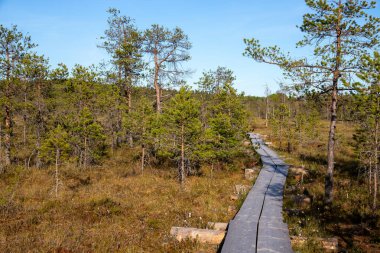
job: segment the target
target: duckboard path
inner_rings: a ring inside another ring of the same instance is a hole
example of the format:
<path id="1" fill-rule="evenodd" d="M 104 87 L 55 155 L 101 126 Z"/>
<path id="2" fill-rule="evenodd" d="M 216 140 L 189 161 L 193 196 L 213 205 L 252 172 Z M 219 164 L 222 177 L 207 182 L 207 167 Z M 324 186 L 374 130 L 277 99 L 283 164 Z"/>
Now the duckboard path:
<path id="1" fill-rule="evenodd" d="M 288 228 L 287 224 L 283 222 L 282 212 L 283 198 L 283 191 L 289 167 L 279 156 L 264 143 L 259 134 L 249 133 L 249 137 L 257 153 L 261 156 L 261 160 L 263 165 L 254 185 L 249 192 L 242 206 L 234 218 L 229 224 L 225 240 L 221 249 L 221 253 L 270 253 L 288 253 L 293 252 L 291 246 Z"/>

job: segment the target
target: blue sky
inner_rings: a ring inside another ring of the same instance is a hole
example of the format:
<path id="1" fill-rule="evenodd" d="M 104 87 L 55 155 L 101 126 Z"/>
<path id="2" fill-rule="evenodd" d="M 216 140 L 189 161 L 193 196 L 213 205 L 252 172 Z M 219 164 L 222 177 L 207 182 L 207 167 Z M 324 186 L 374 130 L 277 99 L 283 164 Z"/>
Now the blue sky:
<path id="1" fill-rule="evenodd" d="M 224 66 L 233 70 L 237 78 L 236 85 L 237 89 L 249 95 L 263 95 L 266 83 L 273 92 L 278 89 L 278 82 L 281 78 L 281 72 L 277 67 L 255 63 L 250 59 L 242 56 L 244 49 L 243 38 L 255 37 L 265 45 L 277 44 L 287 51 L 294 51 L 296 41 L 302 38 L 302 34 L 295 26 L 301 24 L 303 13 L 308 12 L 303 0 L 289 0 L 283 1 L 273 0 L 123 0 L 0 0 L 0 23 L 7 26 L 14 24 L 18 25 L 19 30 L 29 33 L 33 41 L 39 45 L 37 51 L 50 59 L 50 63 L 54 68 L 57 63 L 63 62 L 70 67 L 77 63 L 84 65 L 96 64 L 108 57 L 104 51 L 96 46 L 101 43 L 99 38 L 107 27 L 107 15 L 106 10 L 110 7 L 114 7 L 120 10 L 122 14 L 132 17 L 140 29 L 144 29 L 155 23 L 171 28 L 180 26 L 189 37 L 193 47 L 190 52 L 192 58 L 185 66 L 195 71 L 193 75 L 187 79 L 190 84 L 196 81 L 204 70 L 214 69 L 218 66 Z M 296 54 L 307 54 L 307 50 L 301 50 Z M 378 6 L 374 13 L 380 15 Z"/>

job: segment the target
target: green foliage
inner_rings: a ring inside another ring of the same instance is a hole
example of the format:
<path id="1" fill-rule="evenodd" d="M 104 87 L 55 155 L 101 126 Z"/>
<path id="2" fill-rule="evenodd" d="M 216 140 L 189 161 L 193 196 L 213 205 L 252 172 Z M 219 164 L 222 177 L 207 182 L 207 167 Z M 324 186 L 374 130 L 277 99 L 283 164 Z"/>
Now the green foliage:
<path id="1" fill-rule="evenodd" d="M 53 69 L 50 74 L 50 78 L 54 81 L 62 82 L 67 80 L 69 75 L 69 71 L 66 65 L 62 63 L 59 63 L 57 68 Z"/>
<path id="2" fill-rule="evenodd" d="M 191 161 L 196 161 L 195 150 L 201 130 L 201 124 L 199 119 L 200 103 L 192 96 L 192 92 L 186 87 L 181 87 L 178 93 L 172 98 L 164 110 L 163 117 L 168 138 L 167 141 L 174 144 L 168 146 L 170 152 L 175 160 L 182 162 L 183 159 Z"/>
<path id="3" fill-rule="evenodd" d="M 59 150 L 61 159 L 62 158 L 67 158 L 69 154 L 71 149 L 70 142 L 70 138 L 68 132 L 60 125 L 59 125 L 55 127 L 55 128 L 48 132 L 48 133 L 42 144 L 40 156 L 47 162 L 51 162 L 55 161 L 56 157 L 56 153 L 58 149 Z"/>
<path id="4" fill-rule="evenodd" d="M 225 67 L 220 67 L 220 66 L 214 71 L 210 70 L 210 71 L 202 73 L 202 77 L 200 79 L 197 83 L 200 91 L 208 93 L 218 93 L 222 87 L 226 84 L 228 84 L 232 85 L 232 84 L 236 79 L 236 78 L 233 74 L 232 70 L 228 69 Z"/>
<path id="5" fill-rule="evenodd" d="M 92 113 L 87 106 L 84 109 L 80 111 L 79 117 L 77 122 L 73 126 L 72 131 L 73 135 L 78 136 L 80 141 L 76 141 L 76 146 L 80 148 L 80 150 L 86 154 L 82 154 L 87 157 L 83 159 L 82 163 L 93 162 L 98 162 L 100 158 L 104 156 L 105 152 L 105 143 L 104 145 L 105 137 L 103 127 L 96 121 Z M 88 161 L 83 160 L 88 158 Z"/>
<path id="6" fill-rule="evenodd" d="M 365 85 L 360 85 L 357 93 L 355 96 L 357 109 L 356 114 L 359 126 L 354 137 L 356 144 L 356 149 L 358 153 L 360 161 L 365 168 L 369 170 L 368 179 L 370 189 L 373 188 L 373 198 L 372 206 L 375 210 L 377 206 L 377 194 L 378 182 L 377 184 L 380 161 L 379 163 L 380 141 L 380 53 L 374 52 L 373 57 L 367 56 L 363 57 L 362 62 L 365 71 L 362 71 L 358 76 L 361 80 L 365 82 Z M 371 185 L 373 180 L 373 186 Z"/>
<path id="7" fill-rule="evenodd" d="M 120 15 L 120 11 L 111 7 L 108 11 L 110 15 L 108 19 L 108 28 L 105 32 L 103 37 L 101 37 L 102 43 L 99 47 L 104 49 L 109 53 L 112 58 L 112 63 L 118 71 L 117 82 L 120 87 L 121 91 L 127 93 L 131 92 L 132 85 L 136 83 L 141 71 L 143 70 L 144 66 L 142 59 L 142 49 L 143 37 L 140 31 L 134 26 L 134 20 L 127 16 Z"/>
<path id="8" fill-rule="evenodd" d="M 190 60 L 189 50 L 190 50 L 192 46 L 187 35 L 183 31 L 181 28 L 177 27 L 172 30 L 169 29 L 157 24 L 153 24 L 149 29 L 145 30 L 144 35 L 144 43 L 143 50 L 148 56 L 152 57 L 154 61 L 152 64 L 158 66 L 151 66 L 152 70 L 154 76 L 160 79 L 159 84 L 162 87 L 165 83 L 177 85 L 181 82 L 181 76 L 186 72 L 181 70 L 180 63 Z"/>
<path id="9" fill-rule="evenodd" d="M 247 114 L 244 108 L 240 97 L 235 90 L 229 83 L 225 83 L 220 89 L 219 93 L 215 94 L 208 110 L 209 113 L 207 125 L 210 127 L 204 130 L 203 143 L 201 143 L 202 153 L 205 152 L 201 156 L 206 160 L 215 158 L 222 161 L 228 161 L 240 153 L 240 143 L 247 131 Z"/>
<path id="10" fill-rule="evenodd" d="M 257 39 L 253 38 L 244 40 L 246 47 L 244 55 L 260 62 L 277 65 L 285 71 L 285 76 L 289 78 L 293 81 L 292 87 L 299 92 L 322 90 L 326 92 L 331 90 L 331 81 L 335 71 L 339 71 L 343 87 L 349 86 L 349 81 L 350 73 L 359 71 L 360 62 L 361 56 L 367 54 L 369 49 L 370 50 L 378 45 L 380 26 L 380 19 L 371 15 L 367 14 L 367 10 L 375 8 L 375 2 L 361 1 L 333 1 L 305 0 L 307 6 L 311 9 L 311 13 L 306 13 L 303 17 L 303 23 L 299 28 L 305 34 L 304 39 L 297 43 L 298 47 L 310 46 L 314 48 L 314 57 L 311 59 L 292 59 L 289 53 L 283 53 L 278 46 L 262 47 Z M 337 39 L 339 36 L 339 44 Z"/>
<path id="11" fill-rule="evenodd" d="M 18 31 L 17 26 L 13 25 L 10 29 L 0 24 L 0 78 L 5 79 L 9 81 L 12 79 L 16 78 L 20 71 L 21 64 L 25 56 L 30 50 L 36 46 L 36 45 L 31 42 L 31 38 Z"/>
<path id="12" fill-rule="evenodd" d="M 286 104 L 282 103 L 274 110 L 273 115 L 271 118 L 270 122 L 272 126 L 272 131 L 274 136 L 279 139 L 280 149 L 284 148 L 283 147 L 282 144 L 283 146 L 284 137 L 287 141 L 289 146 L 294 133 L 294 129 L 293 126 L 290 121 L 291 114 L 289 108 Z"/>
<path id="13" fill-rule="evenodd" d="M 129 113 L 124 116 L 123 122 L 124 128 L 133 135 L 134 139 L 142 145 L 152 144 L 152 141 L 150 135 L 153 127 L 152 122 L 155 116 L 154 108 L 152 102 L 145 97 L 139 98 L 139 103 L 136 104 Z"/>
<path id="14" fill-rule="evenodd" d="M 380 143 L 374 143 L 380 138 L 375 134 L 379 134 L 380 116 L 380 54 L 376 51 L 372 58 L 368 56 L 363 57 L 363 66 L 366 70 L 358 74 L 359 78 L 367 84 L 367 86 L 361 86 L 355 96 L 355 103 L 357 107 L 356 116 L 359 123 L 359 127 L 355 136 L 356 142 L 357 142 L 356 146 L 359 152 L 372 152 L 380 147 Z M 377 159 L 373 157 L 374 153 L 370 156 L 374 158 L 376 163 Z"/>
<path id="15" fill-rule="evenodd" d="M 344 0 L 340 1 L 326 0 L 306 0 L 305 2 L 312 12 L 304 14 L 302 24 L 299 28 L 304 34 L 304 39 L 297 43 L 298 47 L 312 46 L 313 50 L 313 57 L 297 59 L 292 59 L 289 54 L 283 54 L 278 46 L 262 47 L 257 39 L 245 39 L 246 48 L 244 54 L 256 61 L 276 65 L 283 69 L 285 76 L 292 81 L 291 88 L 297 92 L 307 94 L 311 92 L 320 91 L 331 94 L 331 107 L 330 128 L 328 141 L 326 182 L 325 183 L 325 204 L 330 205 L 333 200 L 333 177 L 335 149 L 335 133 L 337 117 L 337 105 L 338 91 L 352 88 L 351 81 L 352 73 L 357 73 L 360 69 L 360 61 L 362 56 L 378 46 L 380 35 L 380 18 L 369 15 L 367 10 L 375 8 L 376 2 Z"/>
<path id="16" fill-rule="evenodd" d="M 99 46 L 107 51 L 111 57 L 111 67 L 105 65 L 99 68 L 76 65 L 70 70 L 63 62 L 50 71 L 46 57 L 28 51 L 34 46 L 28 37 L 18 33 L 16 28 L 4 31 L 5 40 L 14 38 L 17 43 L 10 47 L 24 53 L 16 56 L 17 62 L 10 78 L 5 77 L 6 71 L 2 72 L 0 84 L 2 89 L 1 97 L 2 105 L 12 104 L 10 115 L 15 115 L 16 119 L 11 121 L 17 129 L 13 134 L 16 141 L 14 146 L 20 147 L 20 141 L 23 130 L 27 139 L 23 146 L 24 154 L 19 154 L 17 159 L 29 162 L 37 166 L 39 156 L 49 163 L 53 158 L 54 148 L 61 149 L 61 156 L 66 156 L 70 162 L 75 161 L 79 167 L 86 167 L 99 162 L 106 156 L 109 146 L 113 151 L 128 141 L 129 147 L 134 148 L 138 145 L 144 147 L 145 157 L 155 159 L 158 163 L 167 162 L 171 165 L 178 161 L 194 164 L 204 163 L 229 162 L 240 153 L 240 145 L 247 129 L 247 115 L 244 109 L 242 98 L 233 87 L 235 76 L 229 68 L 219 67 L 214 71 L 205 72 L 199 82 L 200 92 L 195 94 L 186 87 L 177 90 L 167 90 L 169 98 L 160 97 L 154 103 L 150 97 L 154 95 L 153 90 L 136 86 L 148 69 L 143 60 L 152 57 L 151 67 L 159 65 L 152 73 L 156 75 L 155 86 L 156 95 L 161 96 L 162 88 L 168 84 L 182 85 L 181 75 L 186 72 L 179 64 L 190 59 L 189 51 L 191 44 L 187 35 L 178 27 L 171 30 L 159 25 L 153 25 L 143 33 L 136 27 L 134 21 L 129 17 L 121 15 L 117 9 L 110 9 L 107 28 Z M 5 51 L 2 54 L 2 66 L 10 63 Z M 162 102 L 162 114 L 154 112 L 154 108 Z M 67 147 L 55 142 L 54 135 L 60 137 Z M 5 111 L 1 110 L 1 116 L 4 117 Z M 20 89 L 24 94 L 15 93 Z"/>

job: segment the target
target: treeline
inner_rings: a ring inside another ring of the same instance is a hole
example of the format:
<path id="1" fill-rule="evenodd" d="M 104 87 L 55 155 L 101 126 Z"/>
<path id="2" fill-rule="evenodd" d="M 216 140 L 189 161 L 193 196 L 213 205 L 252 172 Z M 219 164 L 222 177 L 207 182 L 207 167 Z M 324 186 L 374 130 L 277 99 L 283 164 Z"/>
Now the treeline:
<path id="1" fill-rule="evenodd" d="M 337 115 L 337 121 L 344 123 L 355 130 L 353 137 L 350 142 L 346 144 L 354 148 L 359 166 L 356 173 L 368 184 L 368 193 L 372 199 L 372 207 L 377 207 L 379 184 L 380 144 L 379 140 L 380 126 L 380 55 L 377 51 L 373 55 L 364 56 L 362 62 L 364 68 L 357 75 L 357 80 L 350 91 L 338 94 Z M 266 97 L 244 97 L 244 104 L 251 116 L 253 130 L 259 124 L 254 120 L 258 118 L 265 120 L 265 125 L 270 128 L 271 137 L 277 141 L 279 149 L 290 153 L 295 152 L 302 153 L 303 150 L 312 148 L 322 150 L 328 145 L 322 147 L 319 143 L 321 132 L 320 126 L 322 121 L 328 122 L 331 116 L 331 103 L 328 99 L 328 94 L 321 94 L 314 92 L 303 94 L 297 94 L 282 89 L 272 94 L 268 91 Z M 336 136 L 336 140 L 341 140 L 340 136 Z"/>
<path id="2" fill-rule="evenodd" d="M 318 134 L 315 128 L 316 124 L 322 120 L 329 120 L 331 113 L 329 109 L 332 102 L 328 99 L 328 95 L 315 93 L 299 95 L 292 94 L 282 89 L 272 93 L 268 90 L 266 97 L 260 97 L 244 96 L 244 104 L 246 108 L 250 113 L 254 128 L 255 122 L 255 118 L 265 119 L 265 125 L 270 127 L 272 132 L 272 136 L 276 138 L 279 142 L 279 148 L 284 151 L 291 152 L 296 149 L 302 148 L 312 144 Z M 337 121 L 355 124 L 357 121 L 357 108 L 358 103 L 353 93 L 339 94 L 339 103 L 337 108 L 338 116 Z"/>
<path id="3" fill-rule="evenodd" d="M 348 105 L 339 99 L 343 97 L 339 95 L 351 92 L 367 99 L 379 96 L 374 87 L 379 86 L 378 54 L 380 35 L 380 18 L 373 15 L 368 11 L 376 9 L 376 1 L 361 1 L 343 0 L 339 1 L 325 0 L 306 0 L 305 3 L 310 11 L 304 14 L 302 23 L 299 27 L 304 36 L 302 40 L 296 43 L 296 47 L 304 47 L 311 49 L 312 55 L 308 57 L 294 57 L 289 53 L 284 52 L 277 46 L 262 46 L 257 38 L 244 39 L 246 47 L 244 55 L 258 62 L 276 65 L 283 70 L 285 78 L 292 84 L 288 87 L 298 96 L 314 94 L 324 94 L 329 96 L 330 103 L 328 108 L 330 125 L 327 146 L 327 167 L 325 181 L 325 207 L 330 207 L 333 202 L 333 197 L 336 131 L 337 120 L 343 117 L 339 115 L 338 105 Z M 361 117 L 366 123 L 361 125 L 361 130 L 365 131 L 364 136 L 372 136 L 370 147 L 377 174 L 379 165 L 378 124 L 378 107 L 373 105 L 369 108 L 367 103 L 358 103 L 356 111 L 365 111 L 366 117 Z M 374 201 L 376 199 L 377 183 L 375 183 Z"/>
<path id="4" fill-rule="evenodd" d="M 121 16 L 118 10 L 110 8 L 109 26 L 99 46 L 109 52 L 111 60 L 108 64 L 97 67 L 76 65 L 70 71 L 65 64 L 60 64 L 55 68 L 50 68 L 48 59 L 33 51 L 36 45 L 32 43 L 31 38 L 17 30 L 16 25 L 10 28 L 0 25 L 0 118 L 0 170 L 4 171 L 13 165 L 40 168 L 55 164 L 57 174 L 59 166 L 64 163 L 75 164 L 78 168 L 85 169 L 90 166 L 101 163 L 103 159 L 113 154 L 114 150 L 126 144 L 138 151 L 142 171 L 147 163 L 156 164 L 167 162 L 178 169 L 179 180 L 183 182 L 186 176 L 197 170 L 201 164 L 228 163 L 241 152 L 239 143 L 243 139 L 247 129 L 247 114 L 242 102 L 242 97 L 233 86 L 235 78 L 231 70 L 219 67 L 214 71 L 205 72 L 198 83 L 199 89 L 194 91 L 180 78 L 188 72 L 181 68 L 180 63 L 190 59 L 189 51 L 191 45 L 187 37 L 179 27 L 171 30 L 155 24 L 144 32 L 135 27 L 133 20 L 125 16 Z"/>

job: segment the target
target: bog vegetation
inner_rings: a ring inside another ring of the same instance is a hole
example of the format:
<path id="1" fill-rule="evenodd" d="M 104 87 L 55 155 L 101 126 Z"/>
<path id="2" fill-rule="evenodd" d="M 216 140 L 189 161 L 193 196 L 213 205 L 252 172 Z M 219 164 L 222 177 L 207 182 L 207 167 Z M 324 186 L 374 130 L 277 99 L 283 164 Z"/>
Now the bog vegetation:
<path id="1" fill-rule="evenodd" d="M 156 24 L 143 31 L 136 27 L 134 20 L 115 9 L 109 9 L 108 27 L 97 44 L 109 54 L 109 61 L 99 65 L 86 66 L 76 65 L 70 70 L 64 63 L 50 67 L 48 58 L 35 52 L 37 46 L 29 35 L 18 30 L 17 26 L 0 26 L 0 226 L 0 251 L 26 251 L 31 247 L 42 250 L 109 251 L 187 252 L 201 249 L 200 244 L 188 241 L 178 244 L 167 234 L 172 225 L 205 227 L 208 221 L 228 221 L 234 215 L 227 212 L 230 190 L 237 182 L 243 182 L 238 170 L 258 164 L 251 149 L 243 145 L 247 131 L 266 133 L 276 149 L 290 158 L 289 162 L 308 169 L 308 176 L 301 182 L 288 178 L 285 195 L 303 194 L 313 198 L 308 210 L 295 210 L 291 198 L 285 196 L 285 215 L 293 235 L 310 237 L 330 235 L 339 236 L 342 247 L 359 251 L 378 249 L 380 235 L 379 188 L 380 136 L 380 56 L 379 51 L 380 18 L 368 15 L 367 10 L 375 8 L 376 2 L 305 0 L 311 12 L 304 15 L 300 28 L 306 37 L 297 45 L 312 47 L 314 54 L 312 58 L 295 59 L 276 47 L 262 47 L 257 39 L 245 39 L 246 48 L 243 54 L 258 62 L 273 64 L 282 68 L 287 82 L 274 94 L 267 88 L 265 97 L 246 96 L 236 91 L 234 72 L 228 68 L 216 66 L 214 70 L 205 71 L 195 85 L 189 87 L 185 80 L 190 71 L 181 66 L 190 59 L 191 41 L 181 28 L 170 29 Z M 312 240 L 301 250 L 318 252 Z M 216 248 L 201 248 L 213 252 Z"/>

